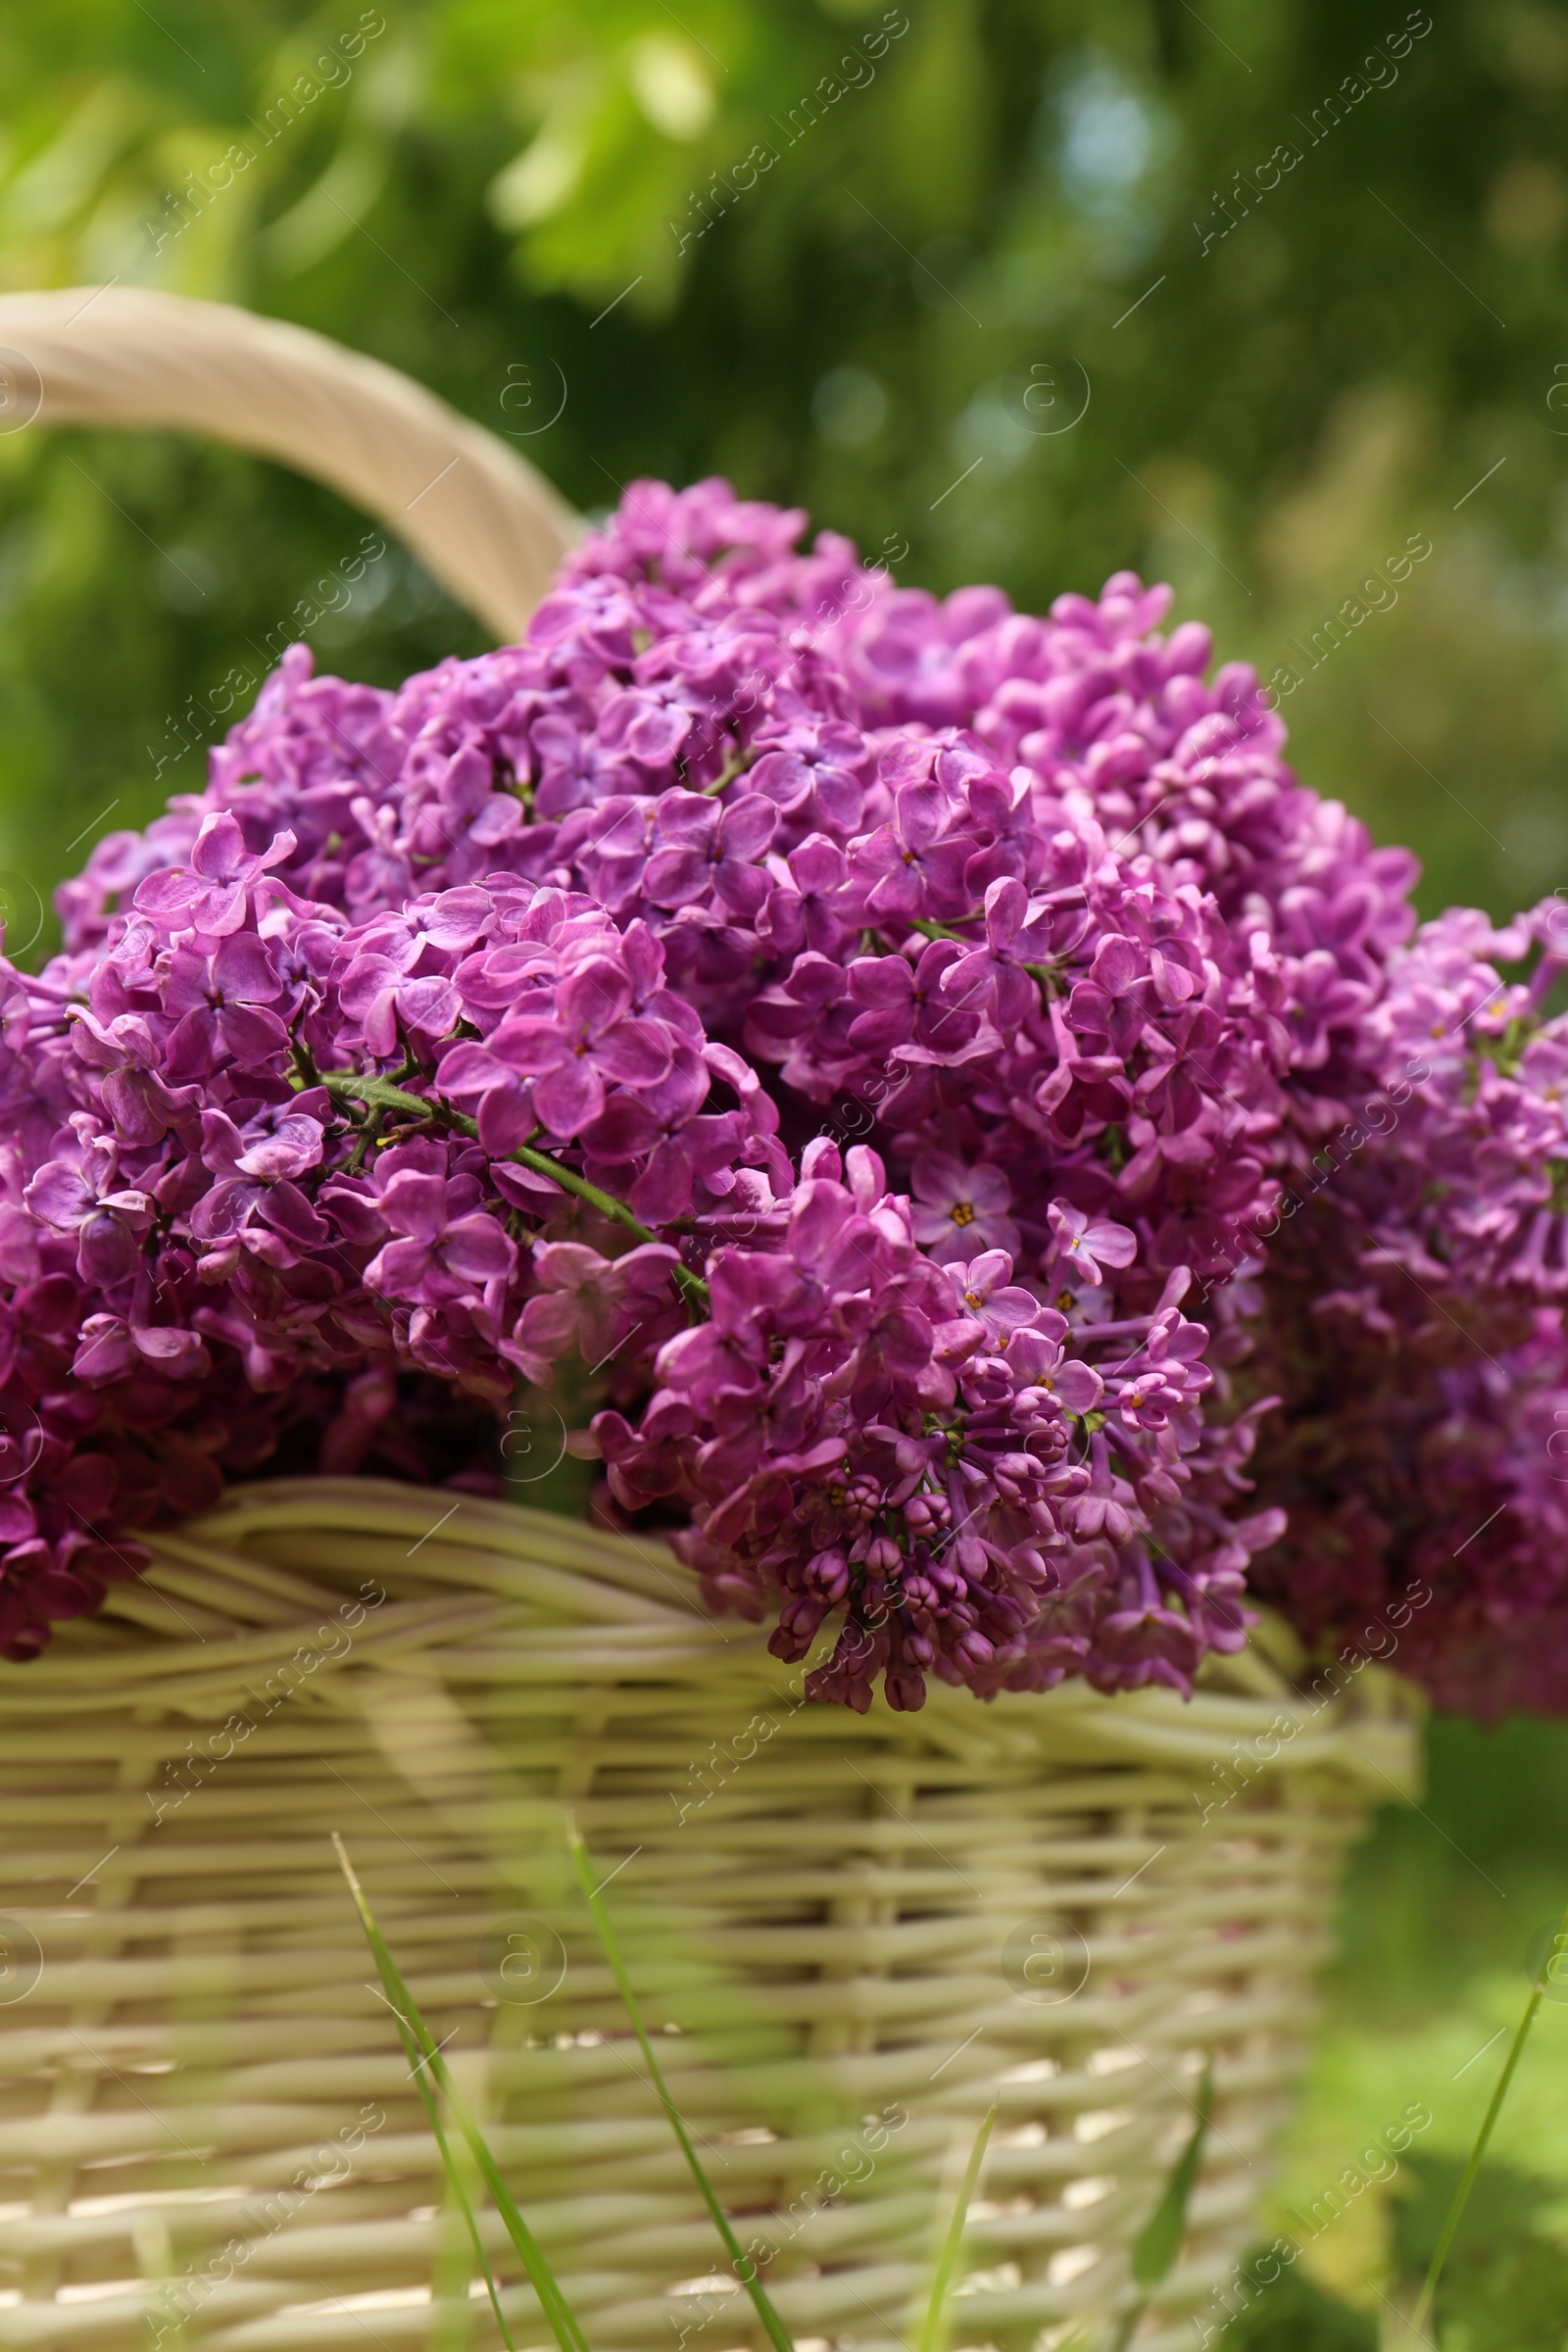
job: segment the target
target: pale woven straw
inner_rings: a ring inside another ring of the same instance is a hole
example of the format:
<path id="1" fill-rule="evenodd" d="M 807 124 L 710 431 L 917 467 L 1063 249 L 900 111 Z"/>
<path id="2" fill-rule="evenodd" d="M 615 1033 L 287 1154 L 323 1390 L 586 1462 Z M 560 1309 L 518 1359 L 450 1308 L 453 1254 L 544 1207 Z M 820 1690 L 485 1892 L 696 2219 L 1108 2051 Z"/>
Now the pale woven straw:
<path id="1" fill-rule="evenodd" d="M 999 2101 L 954 2336 L 963 2346 L 1106 2341 L 1133 2296 L 1126 2255 L 1188 2133 L 1204 2055 L 1214 2054 L 1218 2107 L 1183 2255 L 1137 2341 L 1172 2352 L 1250 2239 L 1329 1942 L 1340 1856 L 1372 1801 L 1415 1778 L 1409 1702 L 1376 1667 L 1302 1695 L 1257 1644 L 1211 1673 L 1191 1705 L 1164 1691 L 1102 1697 L 1080 1683 L 985 1706 L 937 1685 L 918 1715 L 810 1708 L 759 1631 L 705 1616 L 693 1581 L 665 1548 L 506 1504 L 365 1482 L 315 1480 L 261 1485 L 155 1545 L 155 1564 L 28 1664 L 0 1674 L 0 2341 L 17 2346 L 288 2352 L 486 2346 L 499 2339 L 328 1840 L 343 1834 L 391 1944 L 596 2348 L 719 2352 L 760 2339 L 660 2112 L 564 1857 L 568 1811 L 589 1841 L 704 2161 L 802 2345 L 890 2352 L 908 2339 L 939 2219 L 979 2115 Z M 499 635 L 516 635 L 576 524 L 562 501 L 510 450 L 391 370 L 299 330 L 220 307 L 118 288 L 0 298 L 0 395 L 35 405 L 37 422 L 183 426 L 262 451 L 330 483 L 396 530 Z M 483 2225 L 518 2347 L 546 2340 L 538 2309 L 493 2215 Z"/>
<path id="2" fill-rule="evenodd" d="M 777 2249 L 763 2275 L 801 2335 L 895 2352 L 924 2276 L 934 2195 L 993 2097 L 1002 2110 L 976 2214 L 959 2341 L 1024 2347 L 1052 2323 L 1115 2305 L 1135 2233 L 1191 2124 L 1201 2052 L 1216 2056 L 1217 2123 L 1169 2313 L 1192 2308 L 1242 2251 L 1309 2017 L 1311 1975 L 1327 1949 L 1339 1858 L 1371 1794 L 1409 1778 L 1408 1726 L 1377 1712 L 1364 1676 L 1348 1697 L 1298 1696 L 1253 1652 L 1187 1706 L 1169 1692 L 1101 1698 L 1080 1684 L 985 1705 L 937 1686 L 919 1715 L 809 1708 L 758 1631 L 709 1619 L 673 1554 L 539 1513 L 387 1485 L 312 1480 L 254 1487 L 209 1520 L 158 1538 L 151 1575 L 114 1588 L 106 1616 L 66 1625 L 38 1663 L 0 1676 L 0 1861 L 12 1921 L 0 2176 L 0 2255 L 19 2267 L 0 2331 L 9 2343 L 145 2342 L 145 2315 L 234 2352 L 446 2341 L 490 2336 L 416 2092 L 327 1840 L 342 1833 L 395 1952 L 596 2347 L 751 2343 L 752 2322 L 662 2118 L 564 1856 L 567 1808 L 586 1837 L 665 2047 L 670 2082 L 744 2238 Z M 487 2227 L 519 2345 L 545 2332 L 496 2221 Z"/>
<path id="3" fill-rule="evenodd" d="M 306 329 L 223 305 L 115 285 L 0 296 L 0 420 L 15 430 L 37 424 L 178 429 L 216 438 L 272 459 L 326 484 L 381 520 L 411 546 L 445 586 L 504 641 L 517 637 L 580 523 L 558 492 L 504 440 L 472 423 L 401 372 Z"/>

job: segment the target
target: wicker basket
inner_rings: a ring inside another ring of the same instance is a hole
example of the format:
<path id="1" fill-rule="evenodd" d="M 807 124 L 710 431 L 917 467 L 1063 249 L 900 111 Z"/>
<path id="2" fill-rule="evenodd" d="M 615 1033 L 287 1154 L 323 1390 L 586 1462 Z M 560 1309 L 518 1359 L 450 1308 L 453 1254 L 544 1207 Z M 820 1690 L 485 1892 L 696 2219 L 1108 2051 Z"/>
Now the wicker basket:
<path id="1" fill-rule="evenodd" d="M 1191 2344 L 1190 2317 L 1243 2250 L 1299 2056 L 1344 1848 L 1373 1800 L 1415 1776 L 1409 1701 L 1377 1668 L 1306 1695 L 1255 1642 L 1185 1705 L 1166 1692 L 1102 1698 L 1079 1684 L 985 1706 L 937 1686 L 918 1716 L 810 1709 L 759 1632 L 705 1616 L 693 1580 L 665 1549 L 527 1510 L 363 1481 L 262 1485 L 155 1545 L 155 1565 L 25 1668 L 0 1667 L 0 2343 L 273 2352 L 492 2344 L 497 2335 L 328 1841 L 342 1832 L 399 1960 L 595 2345 L 717 2352 L 758 2339 L 644 2075 L 565 1858 L 567 1810 L 588 1838 L 713 2180 L 802 2345 L 892 2352 L 907 2335 L 939 2215 L 980 2112 L 1000 2100 L 956 2335 L 965 2345 L 1102 2341 L 1132 2300 L 1126 2251 L 1186 2135 L 1203 2054 L 1214 2053 L 1218 2107 L 1182 2265 L 1161 2290 L 1139 2344 Z M 0 299 L 0 343 L 37 371 L 43 420 L 184 424 L 268 450 L 358 496 L 500 631 L 519 628 L 573 522 L 514 454 L 396 376 L 301 332 L 215 307 L 115 291 Z M 490 2245 L 519 2348 L 548 2333 L 496 2224 Z"/>
<path id="2" fill-rule="evenodd" d="M 669 2076 L 728 2205 L 770 2249 L 770 2291 L 801 2335 L 893 2351 L 922 2278 L 935 2191 L 994 2095 L 1002 2109 L 971 2241 L 980 2270 L 962 2340 L 1024 2346 L 1051 2324 L 1115 2304 L 1134 2233 L 1190 2121 L 1199 2052 L 1217 2055 L 1217 2124 L 1172 2314 L 1200 2300 L 1241 2250 L 1299 2048 L 1344 1844 L 1362 1819 L 1368 1784 L 1408 1775 L 1408 1725 L 1354 1700 L 1298 1697 L 1255 1651 L 1188 1706 L 1164 1692 L 1102 1699 L 1080 1685 L 985 1706 L 938 1687 L 918 1716 L 809 1709 L 756 1631 L 709 1620 L 673 1555 L 542 1514 L 377 1484 L 318 1480 L 255 1488 L 212 1519 L 157 1541 L 156 1567 L 0 1686 L 0 1819 L 12 1914 L 0 2247 L 18 2281 L 0 2327 L 13 2343 L 146 2342 L 146 2315 L 218 2346 L 288 2349 L 483 2335 L 459 2225 L 327 1839 L 343 1833 L 396 1952 L 597 2347 L 751 2342 L 751 2318 L 669 2139 L 565 1862 L 564 1813 L 572 1809 L 600 1865 L 668 2049 Z M 516 2287 L 518 2343 L 543 2335 L 530 2293 Z"/>

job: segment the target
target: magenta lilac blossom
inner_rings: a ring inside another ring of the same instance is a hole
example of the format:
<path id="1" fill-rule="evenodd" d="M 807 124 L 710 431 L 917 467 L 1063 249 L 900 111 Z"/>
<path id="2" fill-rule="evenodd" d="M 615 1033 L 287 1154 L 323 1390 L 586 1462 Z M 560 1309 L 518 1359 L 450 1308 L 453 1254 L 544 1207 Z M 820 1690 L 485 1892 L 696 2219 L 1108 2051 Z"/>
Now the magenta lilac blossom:
<path id="1" fill-rule="evenodd" d="M 232 813 L 204 816 L 186 863 L 145 876 L 100 950 L 62 958 L 39 981 L 6 972 L 4 1081 L 15 1119 L 4 1241 L 13 1280 L 8 1429 L 28 1423 L 40 1449 L 6 1489 L 11 1651 L 35 1648 L 52 1617 L 91 1604 L 114 1564 L 136 1565 L 122 1521 L 208 1498 L 213 1481 L 179 1484 L 215 1364 L 238 1365 L 260 1400 L 403 1369 L 443 1381 L 498 1413 L 518 1377 L 546 1383 L 568 1352 L 610 1365 L 612 1396 L 577 1445 L 601 1455 L 622 1511 L 666 1510 L 715 1603 L 780 1615 L 773 1646 L 802 1657 L 829 1617 L 842 1631 L 812 1689 L 862 1707 L 880 1679 L 893 1705 L 918 1705 L 929 1673 L 981 1690 L 1041 1687 L 1076 1670 L 1106 1684 L 1188 1681 L 1204 1650 L 1240 1640 L 1242 1568 L 1273 1523 L 1228 1515 L 1251 1431 L 1204 1432 L 1205 1332 L 1180 1312 L 1191 1276 L 1178 1266 L 1141 1309 L 1071 1316 L 1080 1257 L 1096 1268 L 1086 1296 L 1138 1254 L 1131 1229 L 1068 1214 L 1022 1273 L 1004 1248 L 944 1261 L 925 1252 L 876 1152 L 817 1138 L 792 1160 L 772 1095 L 668 984 L 662 942 L 639 913 L 620 922 L 594 899 L 506 873 L 423 895 L 358 919 L 278 880 L 290 836 L 247 852 Z"/>
<path id="2" fill-rule="evenodd" d="M 816 1659 L 816 1696 L 916 1706 L 931 1674 L 986 1693 L 1060 1680 L 1188 1688 L 1205 1653 L 1241 1644 L 1249 1580 L 1315 1641 L 1356 1642 L 1362 1612 L 1426 1589 L 1399 1660 L 1463 1703 L 1568 1703 L 1553 1438 L 1568 1419 L 1560 1316 L 1568 1285 L 1568 1148 L 1556 1112 L 1568 1045 L 1542 1009 L 1556 967 L 1551 909 L 1503 934 L 1461 912 L 1412 937 L 1414 863 L 1294 778 L 1269 698 L 1192 622 L 1160 636 L 1169 594 L 1123 574 L 1034 618 L 984 587 L 940 600 L 899 587 L 843 540 L 710 480 L 683 491 L 640 481 L 569 560 L 520 644 L 379 691 L 318 675 L 298 646 L 211 760 L 208 788 L 101 846 L 60 896 L 66 950 L 38 978 L 8 973 L 0 1008 L 0 1248 L 5 1348 L 0 1395 L 0 1647 L 24 1655 L 142 1559 L 130 1531 L 212 1500 L 226 1474 L 298 1463 L 312 1426 L 323 1464 L 477 1481 L 517 1383 L 587 1396 L 574 1446 L 603 1463 L 602 1515 L 671 1535 L 717 1606 L 776 1619 L 774 1649 Z"/>

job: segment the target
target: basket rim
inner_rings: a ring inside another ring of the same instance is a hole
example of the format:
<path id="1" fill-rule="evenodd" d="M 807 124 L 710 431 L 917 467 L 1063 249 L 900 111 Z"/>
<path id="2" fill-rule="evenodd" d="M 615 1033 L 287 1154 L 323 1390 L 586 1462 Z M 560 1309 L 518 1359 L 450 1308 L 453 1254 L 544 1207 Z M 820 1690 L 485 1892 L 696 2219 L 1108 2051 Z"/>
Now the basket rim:
<path id="1" fill-rule="evenodd" d="M 153 1564 L 139 1576 L 111 1585 L 103 1613 L 63 1622 L 48 1649 L 24 1665 L 0 1664 L 0 1727 L 93 1706 L 168 1705 L 182 1714 L 220 1711 L 223 1695 L 298 1654 L 300 1640 L 333 1608 L 360 1608 L 353 1642 L 311 1666 L 322 1695 L 346 1675 L 341 1700 L 372 1675 L 462 1684 L 561 1682 L 563 1689 L 631 1690 L 661 1683 L 711 1691 L 726 1716 L 772 1690 L 789 1672 L 767 1649 L 768 1626 L 714 1620 L 702 1605 L 699 1579 L 666 1544 L 500 1499 L 387 1480 L 319 1476 L 237 1485 L 215 1511 L 144 1537 Z M 878 1693 L 867 1716 L 834 1709 L 835 1724 L 851 1740 L 934 1746 L 1021 1763 L 1132 1754 L 1190 1767 L 1251 1744 L 1257 1768 L 1326 1768 L 1382 1796 L 1414 1794 L 1421 1694 L 1392 1671 L 1369 1661 L 1324 1692 L 1292 1677 L 1294 1635 L 1266 1614 L 1242 1652 L 1209 1659 L 1191 1699 L 1160 1686 L 1105 1693 L 1075 1676 L 1043 1692 L 1002 1692 L 985 1704 L 933 1679 L 922 1710 L 900 1715 Z M 367 1544 L 386 1549 L 372 1571 L 381 1599 L 354 1603 L 351 1586 L 297 1572 L 248 1548 L 248 1539 L 318 1534 L 343 1542 L 347 1578 L 366 1574 Z"/>

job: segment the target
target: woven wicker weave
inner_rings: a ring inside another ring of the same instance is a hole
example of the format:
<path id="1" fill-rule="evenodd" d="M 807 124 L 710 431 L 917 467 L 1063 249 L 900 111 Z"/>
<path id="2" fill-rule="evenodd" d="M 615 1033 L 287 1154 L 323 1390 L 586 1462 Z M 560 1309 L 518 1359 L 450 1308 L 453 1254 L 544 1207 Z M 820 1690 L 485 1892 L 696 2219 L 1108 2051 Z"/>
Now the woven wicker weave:
<path id="1" fill-rule="evenodd" d="M 918 1716 L 810 1709 L 756 1632 L 708 1620 L 671 1554 L 535 1513 L 391 1487 L 318 1480 L 261 1488 L 156 1546 L 156 1565 L 26 1668 L 0 1667 L 0 2344 L 244 2351 L 490 2346 L 495 2333 L 327 1839 L 343 1833 L 392 1944 L 596 2346 L 724 2352 L 757 2336 L 658 2110 L 564 1861 L 566 1810 L 588 1836 L 712 2177 L 803 2345 L 890 2352 L 906 2336 L 940 2213 L 980 2112 L 1002 2105 L 975 2215 L 958 2340 L 1004 2347 L 1102 2339 L 1130 2300 L 1125 2253 L 1187 2133 L 1203 2052 L 1215 2053 L 1219 2106 L 1184 2255 L 1138 2343 L 1191 2344 L 1190 2313 L 1243 2247 L 1300 2048 L 1344 1846 L 1374 1798 L 1413 1779 L 1412 1729 L 1397 1689 L 1370 1669 L 1338 1697 L 1301 1697 L 1254 1644 L 1185 1706 L 1167 1693 L 1102 1698 L 1081 1685 L 985 1707 L 938 1687 Z M 180 427 L 238 442 L 323 478 L 399 532 L 498 634 L 516 634 L 576 526 L 559 497 L 509 449 L 391 371 L 303 331 L 217 306 L 115 287 L 0 298 L 0 375 L 38 422 Z M 546 2332 L 494 2221 L 487 2225 L 520 2348 Z"/>
<path id="2" fill-rule="evenodd" d="M 731 2279 L 704 2289 L 719 2252 L 649 2087 L 564 1853 L 567 1807 L 588 1838 L 667 2049 L 669 2078 L 744 2235 L 777 2248 L 763 2275 L 800 2335 L 893 2352 L 923 2276 L 935 2192 L 993 2096 L 1002 2110 L 977 2210 L 960 2341 L 1026 2346 L 1048 2326 L 1117 2302 L 1128 2244 L 1187 2131 L 1200 2052 L 1217 2055 L 1217 2124 L 1169 2314 L 1192 2308 L 1242 2249 L 1300 2047 L 1343 1847 L 1374 1791 L 1410 1775 L 1408 1724 L 1375 1709 L 1371 1673 L 1337 1701 L 1297 1696 L 1254 1650 L 1187 1707 L 1167 1693 L 1102 1698 L 1078 1685 L 987 1707 L 938 1687 L 918 1716 L 808 1708 L 757 1631 L 704 1617 L 691 1579 L 666 1551 L 506 1505 L 324 1479 L 257 1488 L 158 1546 L 151 1575 L 114 1588 L 108 1616 L 66 1626 L 38 1663 L 0 1671 L 0 1879 L 12 1916 L 0 2152 L 0 2335 L 15 2345 L 146 2344 L 146 2316 L 232 2351 L 492 2340 L 411 2081 L 327 1840 L 343 1833 L 390 1941 L 597 2347 L 752 2343 L 752 2310 Z M 508 2291 L 519 2346 L 545 2335 L 526 2286 Z M 504 2280 L 517 2270 L 494 2222 L 491 2247 Z"/>

